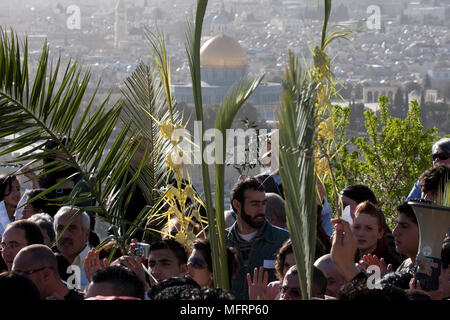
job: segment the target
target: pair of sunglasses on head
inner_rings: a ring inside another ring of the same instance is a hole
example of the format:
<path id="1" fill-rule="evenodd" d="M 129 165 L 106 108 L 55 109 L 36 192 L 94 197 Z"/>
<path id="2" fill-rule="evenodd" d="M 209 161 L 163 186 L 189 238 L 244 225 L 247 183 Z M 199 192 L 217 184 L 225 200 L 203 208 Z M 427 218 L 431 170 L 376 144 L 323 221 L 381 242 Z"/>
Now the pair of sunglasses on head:
<path id="1" fill-rule="evenodd" d="M 197 269 L 203 269 L 207 267 L 207 263 L 203 260 L 199 258 L 192 257 L 188 259 L 187 264 L 192 266 L 193 267 Z"/>
<path id="2" fill-rule="evenodd" d="M 441 153 L 436 153 L 432 155 L 433 162 L 434 161 L 436 161 L 438 159 L 442 161 L 444 161 L 450 158 L 450 153 L 448 152 L 439 152 Z"/>

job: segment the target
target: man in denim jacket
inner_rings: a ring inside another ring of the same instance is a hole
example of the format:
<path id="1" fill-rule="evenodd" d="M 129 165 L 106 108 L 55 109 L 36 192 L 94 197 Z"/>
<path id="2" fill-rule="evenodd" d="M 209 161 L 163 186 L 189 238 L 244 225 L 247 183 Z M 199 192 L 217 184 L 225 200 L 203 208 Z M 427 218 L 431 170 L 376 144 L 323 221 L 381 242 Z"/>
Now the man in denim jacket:
<path id="1" fill-rule="evenodd" d="M 231 292 L 238 299 L 249 299 L 246 273 L 252 273 L 254 269 L 262 266 L 269 272 L 269 282 L 276 280 L 275 273 L 275 267 L 276 255 L 279 249 L 282 245 L 289 237 L 289 233 L 282 229 L 271 225 L 265 218 L 265 206 L 266 202 L 264 189 L 260 182 L 254 177 L 243 177 L 238 180 L 231 193 L 231 202 L 233 209 L 237 214 L 237 220 L 227 231 L 227 246 L 236 248 L 240 267 L 238 274 L 233 278 Z"/>

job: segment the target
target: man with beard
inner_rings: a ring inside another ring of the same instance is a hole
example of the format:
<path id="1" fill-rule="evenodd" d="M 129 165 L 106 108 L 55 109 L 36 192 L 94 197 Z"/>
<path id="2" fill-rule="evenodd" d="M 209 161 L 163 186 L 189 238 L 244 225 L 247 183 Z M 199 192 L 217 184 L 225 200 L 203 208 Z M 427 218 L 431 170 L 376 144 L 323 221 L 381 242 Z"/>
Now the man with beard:
<path id="1" fill-rule="evenodd" d="M 77 289 L 82 290 L 89 283 L 84 270 L 84 261 L 88 253 L 91 248 L 88 243 L 90 228 L 90 219 L 88 214 L 84 212 L 79 213 L 79 209 L 65 206 L 58 210 L 54 218 L 54 227 L 56 234 L 56 238 L 60 240 L 57 243 L 57 249 L 66 259 L 70 265 L 67 271 L 75 277 L 69 276 L 68 281 L 68 285 L 74 284 Z M 66 230 L 64 230 L 67 225 L 69 225 Z M 76 214 L 77 216 L 73 218 Z"/>
<path id="2" fill-rule="evenodd" d="M 264 188 L 256 178 L 252 177 L 240 177 L 238 181 L 235 185 L 231 193 L 231 204 L 233 209 L 237 214 L 236 222 L 227 230 L 227 246 L 236 248 L 240 267 L 238 274 L 233 278 L 231 292 L 238 299 L 249 299 L 248 292 L 247 273 L 253 273 L 254 269 L 258 269 L 263 266 L 268 273 L 268 282 L 276 280 L 275 271 L 276 254 L 282 245 L 289 237 L 289 233 L 282 229 L 272 225 L 265 219 L 265 210 L 266 200 Z"/>

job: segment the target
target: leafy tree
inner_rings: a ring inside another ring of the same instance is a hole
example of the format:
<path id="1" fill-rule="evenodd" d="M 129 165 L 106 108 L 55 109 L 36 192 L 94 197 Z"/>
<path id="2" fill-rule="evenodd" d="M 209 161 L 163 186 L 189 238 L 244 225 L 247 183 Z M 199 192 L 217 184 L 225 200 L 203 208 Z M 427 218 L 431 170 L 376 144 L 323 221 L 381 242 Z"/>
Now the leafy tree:
<path id="1" fill-rule="evenodd" d="M 336 138 L 339 142 L 337 149 L 341 151 L 332 160 L 337 185 L 340 190 L 347 185 L 359 183 L 369 186 L 374 192 L 387 216 L 388 220 L 392 227 L 395 206 L 407 196 L 416 180 L 422 172 L 431 166 L 430 150 L 433 143 L 436 139 L 437 130 L 434 128 L 427 130 L 423 127 L 420 117 L 420 107 L 416 101 L 411 102 L 407 115 L 404 119 L 394 117 L 388 113 L 388 97 L 379 97 L 380 107 L 379 114 L 375 114 L 371 109 L 364 112 L 366 132 L 364 136 L 345 140 L 346 128 L 345 120 L 339 127 Z M 334 122 L 341 117 L 349 117 L 344 109 L 336 106 L 334 110 Z"/>

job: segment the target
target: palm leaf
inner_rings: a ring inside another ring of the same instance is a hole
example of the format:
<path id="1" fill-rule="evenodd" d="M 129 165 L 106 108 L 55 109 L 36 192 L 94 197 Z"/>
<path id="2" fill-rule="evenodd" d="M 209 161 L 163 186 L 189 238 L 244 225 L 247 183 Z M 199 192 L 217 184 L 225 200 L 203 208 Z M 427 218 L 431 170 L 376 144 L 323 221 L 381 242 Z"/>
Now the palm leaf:
<path id="1" fill-rule="evenodd" d="M 200 56 L 200 50 L 202 27 L 204 17 L 208 1 L 206 0 L 198 0 L 196 9 L 195 24 L 188 22 L 186 36 L 187 41 L 186 48 L 190 68 L 192 83 L 196 117 L 197 123 L 200 123 L 201 127 L 199 131 L 201 135 L 200 154 L 203 155 L 203 151 L 205 147 L 205 143 L 203 138 L 204 130 L 203 109 L 201 89 Z M 214 209 L 212 200 L 210 179 L 208 166 L 202 156 L 202 175 L 203 185 L 211 246 L 213 270 L 217 271 L 213 273 L 214 279 L 214 283 L 216 287 L 229 288 L 228 275 L 224 270 L 227 270 L 227 260 L 223 253 L 226 249 L 223 236 L 219 236 L 216 221 L 220 218 Z M 223 188 L 223 183 L 220 185 L 216 184 L 216 188 Z M 218 214 L 223 216 L 223 211 Z M 221 225 L 220 220 L 217 224 Z M 221 229 L 221 235 L 223 234 Z"/>
<path id="2" fill-rule="evenodd" d="M 220 278 L 217 274 L 217 282 L 220 282 L 222 288 L 229 289 L 228 272 L 225 230 L 225 225 L 223 212 L 225 212 L 224 203 L 224 176 L 225 170 L 226 144 L 226 130 L 230 128 L 235 117 L 240 108 L 254 91 L 262 80 L 264 76 L 259 76 L 252 79 L 245 79 L 233 85 L 233 86 L 225 97 L 218 111 L 216 118 L 215 128 L 221 137 L 215 137 L 215 148 L 216 156 L 221 151 L 222 158 L 215 162 L 215 218 L 209 226 L 209 230 L 216 230 L 218 241 L 218 257 L 219 269 L 214 270 L 220 270 Z"/>
<path id="3" fill-rule="evenodd" d="M 117 208 L 105 205 L 108 199 L 110 203 L 118 203 L 117 199 L 127 198 L 126 191 L 114 194 L 122 180 L 123 172 L 133 157 L 135 150 L 128 141 L 132 133 L 129 123 L 125 124 L 118 134 L 119 139 L 114 140 L 113 131 L 117 127 L 122 108 L 122 101 L 110 103 L 109 97 L 96 106 L 94 102 L 98 86 L 90 97 L 86 97 L 90 76 L 89 72 L 84 72 L 76 62 L 69 61 L 63 70 L 59 58 L 54 67 L 49 57 L 49 49 L 45 42 L 33 79 L 29 73 L 28 50 L 27 39 L 22 45 L 13 31 L 7 32 L 0 30 L 0 115 L 5 124 L 0 127 L 0 156 L 26 148 L 30 149 L 12 162 L 26 161 L 37 165 L 36 170 L 48 169 L 52 173 L 67 165 L 75 169 L 76 173 L 82 179 L 74 187 L 71 194 L 64 199 L 66 205 L 77 204 L 88 199 L 94 204 L 88 208 L 108 221 L 112 222 L 113 213 Z M 45 139 L 51 139 L 59 145 L 54 150 L 44 150 Z M 39 165 L 43 158 L 64 154 L 48 165 Z M 46 194 L 74 176 L 65 179 L 44 192 Z M 108 141 L 115 141 L 112 148 L 108 150 Z M 61 135 L 67 137 L 65 144 L 60 139 Z M 10 135 L 14 138 L 4 139 Z"/>
<path id="4" fill-rule="evenodd" d="M 312 283 L 312 269 L 314 261 L 316 234 L 316 202 L 314 164 L 313 156 L 315 129 L 314 125 L 315 113 L 315 83 L 302 73 L 298 59 L 289 51 L 289 63 L 283 83 L 283 97 L 279 114 L 280 133 L 279 137 L 280 145 L 280 174 L 286 201 L 287 222 L 291 237 L 296 264 L 299 272 L 300 285 L 303 297 L 310 299 Z"/>
<path id="5" fill-rule="evenodd" d="M 123 117 L 124 121 L 130 119 L 133 126 L 138 133 L 139 138 L 146 153 L 142 161 L 146 164 L 142 166 L 137 182 L 143 192 L 148 204 L 154 208 L 144 218 L 154 217 L 155 205 L 161 197 L 159 191 L 168 181 L 170 172 L 166 164 L 166 157 L 171 152 L 173 147 L 169 140 L 165 139 L 161 132 L 161 123 L 169 122 L 175 125 L 181 125 L 182 121 L 181 113 L 176 110 L 171 92 L 170 65 L 166 50 L 164 36 L 158 30 L 155 34 L 146 28 L 145 34 L 152 50 L 153 63 L 149 65 L 141 62 L 131 76 L 125 81 L 126 89 L 121 91 L 125 99 Z M 135 233 L 131 228 L 127 234 Z"/>

